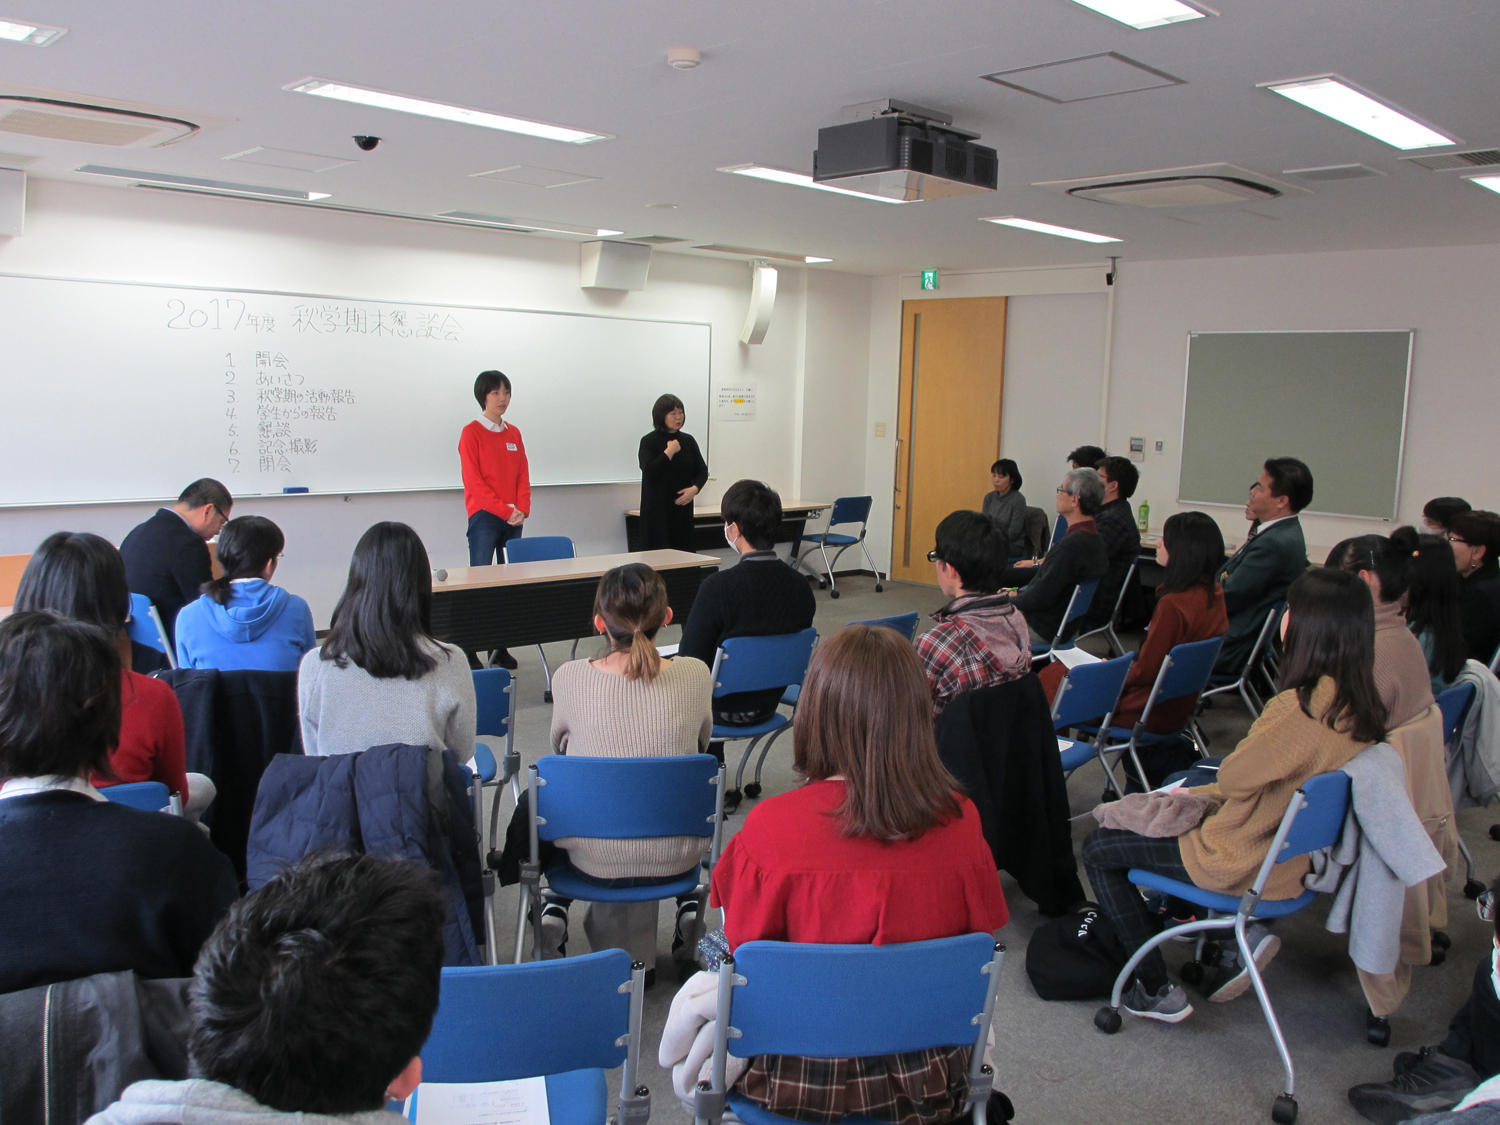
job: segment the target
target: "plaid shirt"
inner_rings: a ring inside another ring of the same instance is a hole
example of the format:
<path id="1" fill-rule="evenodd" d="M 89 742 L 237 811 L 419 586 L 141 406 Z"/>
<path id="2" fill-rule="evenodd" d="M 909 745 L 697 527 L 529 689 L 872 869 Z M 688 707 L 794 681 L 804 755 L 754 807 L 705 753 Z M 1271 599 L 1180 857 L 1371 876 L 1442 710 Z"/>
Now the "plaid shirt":
<path id="1" fill-rule="evenodd" d="M 964 618 L 963 611 L 977 600 L 961 597 L 934 615 L 939 623 L 916 639 L 916 649 L 927 673 L 934 700 L 934 719 L 959 694 L 977 688 L 996 685 L 1020 678 L 1031 670 L 1030 635 L 1023 614 L 1013 607 L 1008 615 L 1010 628 L 1001 630 L 1005 642 L 999 655 L 985 633 Z"/>
<path id="2" fill-rule="evenodd" d="M 816 1125 L 831 1125 L 850 1115 L 861 1114 L 896 1125 L 936 1125 L 960 1116 L 968 1096 L 967 1070 L 971 1054 L 970 1047 L 947 1047 L 886 1056 L 840 1059 L 769 1055 L 757 1056 L 736 1085 L 739 1092 L 772 1112 Z"/>

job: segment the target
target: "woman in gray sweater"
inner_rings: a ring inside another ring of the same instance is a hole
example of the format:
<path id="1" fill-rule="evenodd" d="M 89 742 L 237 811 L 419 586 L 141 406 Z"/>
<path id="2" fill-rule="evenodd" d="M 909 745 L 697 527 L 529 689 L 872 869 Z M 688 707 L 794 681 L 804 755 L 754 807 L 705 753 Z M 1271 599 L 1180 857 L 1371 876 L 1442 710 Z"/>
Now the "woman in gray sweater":
<path id="1" fill-rule="evenodd" d="M 554 706 L 551 733 L 553 751 L 576 756 L 629 757 L 678 756 L 703 753 L 712 731 L 710 674 L 704 662 L 690 657 L 660 658 L 653 642 L 659 629 L 673 619 L 662 577 L 642 563 L 614 568 L 602 577 L 596 594 L 594 628 L 609 639 L 609 652 L 597 660 L 575 660 L 560 667 L 553 676 Z M 576 871 L 603 886 L 672 882 L 697 866 L 706 847 L 704 838 L 688 836 L 625 840 L 564 837 L 558 840 Z M 658 902 L 590 904 L 583 923 L 592 950 L 620 947 L 648 966 L 654 966 Z M 567 937 L 567 901 L 551 895 L 543 914 L 543 947 L 550 956 L 561 952 Z"/>
<path id="2" fill-rule="evenodd" d="M 1022 476 L 1016 463 L 1010 459 L 999 459 L 992 466 L 993 491 L 984 497 L 982 511 L 1004 532 L 1011 554 L 1018 557 L 1026 553 L 1025 524 L 1026 502 L 1021 490 Z"/>

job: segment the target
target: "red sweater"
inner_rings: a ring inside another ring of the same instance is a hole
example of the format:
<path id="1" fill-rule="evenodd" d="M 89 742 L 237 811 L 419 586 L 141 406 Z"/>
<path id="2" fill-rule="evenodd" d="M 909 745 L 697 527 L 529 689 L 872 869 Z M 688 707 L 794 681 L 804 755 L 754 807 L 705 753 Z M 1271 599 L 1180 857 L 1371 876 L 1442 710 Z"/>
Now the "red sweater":
<path id="1" fill-rule="evenodd" d="M 187 799 L 184 720 L 176 695 L 166 683 L 127 670 L 122 673 L 122 719 L 119 745 L 109 758 L 117 778 L 109 782 L 96 774 L 91 781 L 96 786 L 159 780 L 171 791 Z"/>
<path id="2" fill-rule="evenodd" d="M 501 432 L 490 431 L 482 422 L 475 420 L 463 428 L 458 447 L 460 456 L 467 514 L 471 517 L 481 509 L 506 520 L 517 510 L 529 514 L 532 508 L 528 460 L 519 429 L 507 423 Z"/>
<path id="3" fill-rule="evenodd" d="M 893 944 L 998 930 L 1008 922 L 1008 912 L 992 854 L 982 835 L 978 813 L 970 800 L 961 797 L 962 816 L 930 830 L 915 841 L 888 843 L 868 837 L 845 837 L 834 813 L 845 797 L 843 781 L 813 781 L 793 791 L 758 803 L 726 848 L 713 874 L 712 905 L 724 907 L 725 931 L 731 950 L 752 939 L 819 944 Z"/>

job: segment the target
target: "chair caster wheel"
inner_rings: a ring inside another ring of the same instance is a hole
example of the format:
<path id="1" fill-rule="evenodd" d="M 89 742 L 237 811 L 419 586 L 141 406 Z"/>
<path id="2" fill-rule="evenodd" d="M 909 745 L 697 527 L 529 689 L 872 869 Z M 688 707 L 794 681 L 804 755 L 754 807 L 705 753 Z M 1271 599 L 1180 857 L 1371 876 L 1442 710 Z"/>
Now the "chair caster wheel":
<path id="1" fill-rule="evenodd" d="M 825 590 L 828 588 L 828 584 L 825 580 L 819 579 L 819 590 Z"/>
<path id="2" fill-rule="evenodd" d="M 1452 944 L 1451 939 L 1444 931 L 1438 930 L 1433 930 L 1431 936 L 1431 942 L 1434 948 L 1450 949 Z"/>
<path id="3" fill-rule="evenodd" d="M 724 809 L 726 814 L 732 813 L 740 805 L 743 795 L 739 789 L 730 789 L 725 791 L 724 796 Z"/>
<path id="4" fill-rule="evenodd" d="M 1389 1045 L 1391 1034 L 1391 1027 L 1388 1017 L 1377 1017 L 1367 1008 L 1366 1019 L 1366 1034 L 1368 1042 L 1378 1047 L 1385 1047 Z"/>
<path id="5" fill-rule="evenodd" d="M 1276 1125 L 1294 1125 L 1297 1119 L 1298 1107 L 1296 1100 L 1292 1097 L 1287 1095 L 1281 1095 L 1276 1098 L 1273 1104 L 1271 1116 Z"/>
<path id="6" fill-rule="evenodd" d="M 1489 833 L 1491 840 L 1500 841 L 1500 824 L 1490 826 Z"/>
<path id="7" fill-rule="evenodd" d="M 1486 889 L 1484 885 L 1478 881 L 1473 879 L 1468 879 L 1465 884 L 1463 890 L 1465 897 L 1471 900 L 1477 900 Z"/>
<path id="8" fill-rule="evenodd" d="M 830 596 L 832 599 L 836 599 L 840 597 L 840 592 L 836 589 L 830 590 Z"/>
<path id="9" fill-rule="evenodd" d="M 1118 1011 L 1107 1006 L 1098 1010 L 1094 1017 L 1095 1027 L 1107 1034 L 1116 1034 L 1122 1026 L 1122 1020 Z"/>
<path id="10" fill-rule="evenodd" d="M 745 798 L 756 799 L 761 795 L 762 789 L 761 784 L 752 782 L 746 785 L 743 790 Z"/>
<path id="11" fill-rule="evenodd" d="M 1439 966 L 1445 963 L 1447 954 L 1447 950 L 1439 946 L 1434 943 L 1431 952 L 1429 963 L 1430 966 Z"/>
<path id="12" fill-rule="evenodd" d="M 1201 985 L 1205 977 L 1205 966 L 1197 961 L 1189 961 L 1183 965 L 1179 971 L 1179 976 L 1184 984 L 1196 988 Z"/>
<path id="13" fill-rule="evenodd" d="M 544 691 L 544 701 L 547 703 L 553 703 L 553 693 L 549 690 Z"/>
<path id="14" fill-rule="evenodd" d="M 883 592 L 883 584 L 877 583 L 875 587 L 875 592 L 879 593 Z"/>

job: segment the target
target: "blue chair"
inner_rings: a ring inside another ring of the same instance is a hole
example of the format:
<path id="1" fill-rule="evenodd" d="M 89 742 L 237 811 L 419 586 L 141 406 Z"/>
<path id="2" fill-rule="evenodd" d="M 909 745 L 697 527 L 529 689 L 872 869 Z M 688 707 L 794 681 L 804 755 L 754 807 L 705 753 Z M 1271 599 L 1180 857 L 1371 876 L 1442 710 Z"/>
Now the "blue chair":
<path id="1" fill-rule="evenodd" d="M 818 634 L 810 627 L 797 633 L 755 637 L 747 636 L 725 639 L 717 651 L 711 672 L 714 698 L 736 693 L 802 685 Z M 726 792 L 726 808 L 732 811 L 741 802 L 743 774 L 750 755 L 763 737 L 775 735 L 791 722 L 787 716 L 777 713 L 760 723 L 744 726 L 713 724 L 712 739 L 725 742 L 749 739 L 738 766 L 733 788 Z M 770 747 L 768 741 L 756 766 L 754 781 L 743 789 L 743 795 L 758 797 L 761 791 L 761 766 Z"/>
<path id="2" fill-rule="evenodd" d="M 1060 732 L 1087 723 L 1102 720 L 1092 740 L 1058 739 L 1063 771 L 1067 776 L 1096 756 L 1104 770 L 1107 781 L 1117 794 L 1124 794 L 1104 754 L 1105 732 L 1109 728 L 1125 681 L 1136 656 L 1134 652 L 1111 660 L 1080 665 L 1070 670 L 1054 698 L 1051 714 L 1055 729 Z"/>
<path id="3" fill-rule="evenodd" d="M 1088 611 L 1099 583 L 1099 579 L 1095 578 L 1077 584 L 1070 598 L 1064 614 L 1059 623 L 1055 638 L 1048 644 L 1032 644 L 1031 649 L 1033 657 L 1042 656 L 1058 648 L 1073 647 L 1074 641 L 1065 641 L 1067 630 L 1070 624 Z"/>
<path id="4" fill-rule="evenodd" d="M 1500 646 L 1498 646 L 1488 665 L 1490 672 L 1500 674 Z"/>
<path id="5" fill-rule="evenodd" d="M 883 592 L 881 573 L 871 557 L 865 542 L 867 523 L 873 500 L 871 496 L 855 497 L 842 497 L 835 500 L 825 528 L 820 532 L 799 537 L 798 554 L 791 560 L 794 568 L 805 568 L 810 575 L 818 578 L 820 589 L 829 589 L 831 599 L 840 597 L 834 578 L 834 568 L 842 554 L 857 544 L 875 575 L 875 592 Z M 814 544 L 822 556 L 826 577 L 818 575 L 806 562 L 807 555 L 801 553 L 803 544 Z M 833 533 L 833 527 L 858 523 L 859 529 L 856 535 Z M 826 552 L 829 545 L 837 548 L 831 562 Z"/>
<path id="6" fill-rule="evenodd" d="M 1253 677 L 1259 672 L 1263 674 L 1274 693 L 1275 686 L 1263 666 L 1263 658 L 1268 652 L 1275 629 L 1285 608 L 1285 601 L 1275 604 L 1269 611 L 1265 622 L 1239 675 L 1214 674 L 1210 676 L 1208 689 L 1203 692 L 1203 698 L 1231 691 L 1238 692 L 1252 715 L 1258 718 L 1264 706 L 1253 685 Z"/>
<path id="7" fill-rule="evenodd" d="M 1447 749 L 1449 761 L 1453 760 L 1454 742 L 1463 726 L 1466 716 L 1476 697 L 1476 686 L 1471 683 L 1454 685 L 1438 694 L 1436 702 L 1442 716 L 1444 745 Z M 1466 864 L 1466 879 L 1463 890 L 1466 897 L 1474 901 L 1488 888 L 1475 878 L 1473 856 L 1460 836 L 1457 844 Z"/>
<path id="8" fill-rule="evenodd" d="M 130 614 L 126 624 L 127 634 L 132 641 L 157 650 L 166 656 L 169 667 L 174 669 L 178 667 L 173 647 L 166 640 L 166 632 L 157 609 L 147 596 L 136 593 L 130 593 Z"/>
<path id="9" fill-rule="evenodd" d="M 493 750 L 483 742 L 476 742 L 474 756 L 468 765 L 472 776 L 469 789 L 476 831 L 483 825 L 483 792 L 486 785 L 497 784 L 490 814 L 488 850 L 480 843 L 480 863 L 483 892 L 486 900 L 486 948 L 490 965 L 498 962 L 495 908 L 496 878 L 499 856 L 500 798 L 508 784 L 514 801 L 519 795 L 520 754 L 514 748 L 513 714 L 517 686 L 516 679 L 508 670 L 496 667 L 472 671 L 477 707 L 476 734 L 502 739 L 503 773 Z M 517 930 L 517 961 L 524 928 L 524 919 L 519 919 Z"/>
<path id="10" fill-rule="evenodd" d="M 1108 646 L 1108 652 L 1111 656 L 1117 652 L 1123 655 L 1127 651 L 1116 632 L 1125 600 L 1132 586 L 1138 565 L 1138 560 L 1132 560 L 1119 591 L 1115 605 L 1107 622 L 1103 626 L 1078 635 L 1073 638 L 1074 644 L 1088 637 L 1103 634 Z"/>
<path id="11" fill-rule="evenodd" d="M 548 755 L 529 767 L 529 860 L 521 865 L 521 914 L 532 916 L 534 959 L 541 960 L 541 877 L 544 873 L 549 889 L 566 898 L 594 902 L 648 902 L 690 894 L 698 896 L 697 927 L 701 932 L 706 917 L 710 879 L 721 849 L 725 769 L 711 755 L 641 758 L 603 758 Z M 581 876 L 562 853 L 544 872 L 540 866 L 539 841 L 571 837 L 602 839 L 638 839 L 697 835 L 710 843 L 706 860 L 671 883 L 615 888 L 601 887 Z M 702 933 L 695 933 L 687 947 L 692 950 Z"/>
<path id="12" fill-rule="evenodd" d="M 773 1113 L 726 1087 L 728 1042 L 738 1058 L 768 1054 L 831 1058 L 882 1056 L 948 1046 L 971 1046 L 968 1099 L 976 1125 L 984 1125 L 994 1073 L 983 1061 L 1005 952 L 990 934 L 972 934 L 931 941 L 889 945 L 823 945 L 754 941 L 742 944 L 720 967 L 711 1083 L 700 1084 L 694 1098 L 694 1120 L 699 1125 L 719 1125 L 727 1105 L 745 1125 L 792 1125 L 791 1120 Z M 874 1125 L 869 1117 L 845 1117 L 843 1125 Z"/>
<path id="13" fill-rule="evenodd" d="M 631 963 L 626 951 L 615 949 L 561 960 L 505 966 L 449 967 L 442 969 L 440 1004 L 430 1035 L 421 1052 L 424 1083 L 478 1083 L 544 1076 L 551 1125 L 602 1125 L 608 1115 L 606 1070 L 623 1065 L 618 1111 L 620 1125 L 643 1125 L 650 1117 L 650 1091 L 638 1081 L 645 966 Z M 421 1104 L 422 1086 L 417 1087 L 413 1111 Z"/>
<path id="14" fill-rule="evenodd" d="M 1167 941 L 1198 934 L 1201 957 L 1202 936 L 1214 931 L 1232 931 L 1282 1062 L 1285 1074 L 1285 1091 L 1274 1100 L 1272 1118 L 1282 1125 L 1290 1125 L 1297 1117 L 1293 1064 L 1259 970 L 1250 953 L 1245 931 L 1249 920 L 1284 917 L 1308 906 L 1318 895 L 1310 889 L 1290 899 L 1266 900 L 1261 895 L 1275 865 L 1338 843 L 1349 802 L 1350 778 L 1340 770 L 1309 778 L 1292 798 L 1251 888 L 1239 896 L 1219 894 L 1145 870 L 1133 869 L 1127 873 L 1132 883 L 1187 900 L 1213 913 L 1209 918 L 1165 929 L 1135 952 L 1117 976 L 1109 1005 L 1095 1013 L 1095 1026 L 1111 1035 L 1122 1027 L 1119 1010 L 1123 993 L 1137 965 L 1152 950 Z M 1194 961 L 1199 970 L 1191 975 L 1201 981 L 1202 961 Z"/>
<path id="15" fill-rule="evenodd" d="M 568 536 L 538 536 L 513 539 L 504 545 L 504 562 L 509 564 L 577 558 L 574 542 Z M 543 646 L 536 644 L 543 665 L 545 682 L 544 702 L 553 703 L 550 668 Z M 574 639 L 570 659 L 575 658 L 578 640 Z"/>
<path id="16" fill-rule="evenodd" d="M 181 798 L 171 794 L 164 783 L 156 781 L 147 781 L 101 787 L 99 791 L 108 801 L 151 812 L 167 812 L 177 815 L 181 814 Z"/>
<path id="17" fill-rule="evenodd" d="M 919 619 L 919 614 L 915 611 L 903 614 L 879 618 L 848 622 L 849 625 L 861 625 L 873 628 L 880 627 L 892 629 L 904 636 L 910 641 L 914 640 Z"/>

